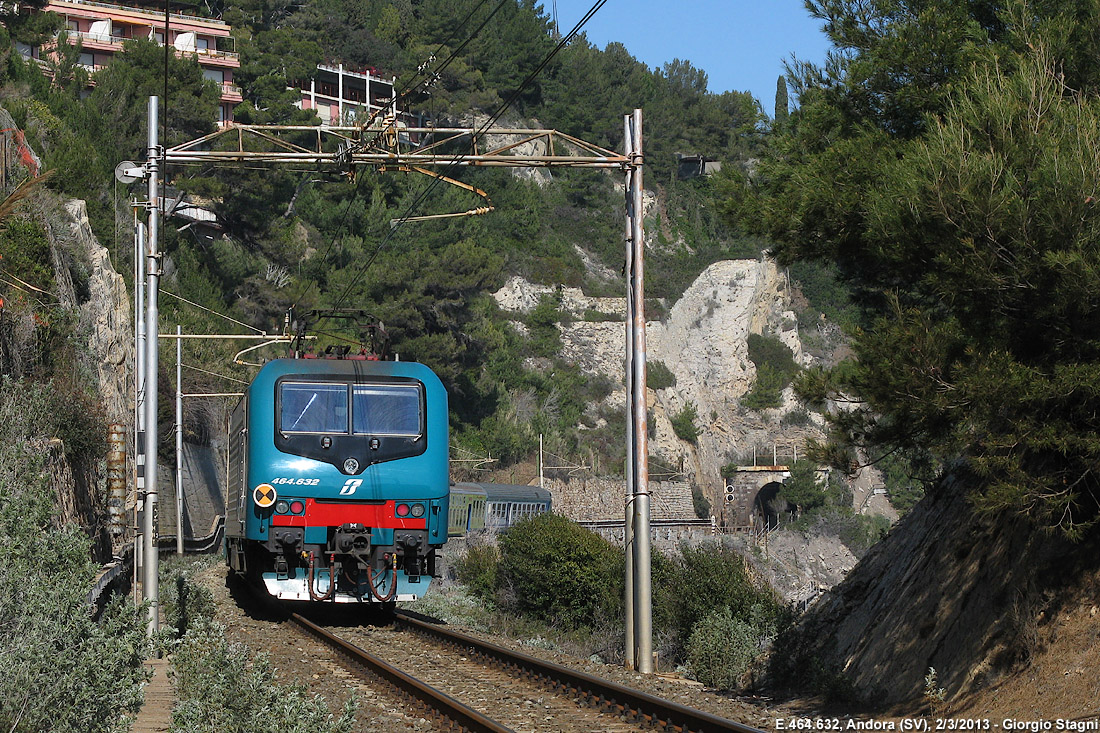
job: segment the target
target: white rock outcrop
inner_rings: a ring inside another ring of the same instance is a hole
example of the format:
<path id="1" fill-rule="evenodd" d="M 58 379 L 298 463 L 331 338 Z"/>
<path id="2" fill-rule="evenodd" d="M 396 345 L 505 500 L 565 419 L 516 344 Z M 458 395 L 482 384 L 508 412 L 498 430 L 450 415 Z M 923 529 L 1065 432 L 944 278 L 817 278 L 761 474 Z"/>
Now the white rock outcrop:
<path id="1" fill-rule="evenodd" d="M 740 399 L 752 388 L 756 369 L 748 357 L 747 338 L 750 333 L 773 335 L 789 347 L 799 363 L 805 363 L 794 312 L 790 310 L 789 284 L 772 260 L 724 260 L 708 267 L 670 309 L 665 320 L 647 322 L 647 360 L 661 362 L 675 375 L 675 385 L 648 395 L 654 421 L 650 452 L 678 465 L 671 466 L 692 475 L 702 487 L 721 487 L 720 469 L 736 455 L 779 441 L 801 446 L 808 435 L 820 435 L 819 423 L 812 422 L 801 428 L 780 428 L 778 418 L 797 406 L 789 389 L 784 394 L 784 406 L 761 414 L 740 410 Z M 562 324 L 562 357 L 589 374 L 609 377 L 617 387 L 606 403 L 615 409 L 626 404 L 623 378 L 625 359 L 625 322 L 576 320 Z M 502 310 L 528 313 L 552 287 L 533 285 L 515 276 L 494 296 Z M 589 298 L 575 288 L 561 288 L 562 309 L 576 319 L 583 318 L 585 310 L 625 316 L 624 298 Z M 670 420 L 689 403 L 695 406 L 701 431 L 694 445 L 677 438 Z"/>
<path id="2" fill-rule="evenodd" d="M 104 407 L 108 422 L 128 424 L 132 421 L 132 367 L 134 359 L 134 347 L 130 297 L 123 276 L 115 271 L 110 259 L 108 250 L 99 243 L 92 231 L 84 200 L 67 200 L 63 207 L 68 216 L 68 231 L 56 233 L 74 241 L 76 250 L 84 253 L 89 264 L 89 300 L 79 307 L 82 327 L 89 335 L 89 345 L 98 379 L 98 391 Z"/>
<path id="3" fill-rule="evenodd" d="M 543 296 L 560 292 L 562 297 L 561 308 L 563 312 L 575 318 L 583 318 L 586 311 L 595 311 L 611 316 L 625 318 L 625 298 L 588 297 L 579 288 L 546 286 L 529 283 L 520 276 L 513 276 L 492 296 L 503 310 L 514 312 L 529 313 L 536 307 Z"/>

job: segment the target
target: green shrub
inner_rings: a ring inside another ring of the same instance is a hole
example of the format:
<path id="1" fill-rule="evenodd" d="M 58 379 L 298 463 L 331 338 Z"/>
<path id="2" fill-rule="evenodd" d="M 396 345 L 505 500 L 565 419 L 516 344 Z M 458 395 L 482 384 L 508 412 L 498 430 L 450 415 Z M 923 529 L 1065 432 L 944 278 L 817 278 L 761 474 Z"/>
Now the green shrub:
<path id="1" fill-rule="evenodd" d="M 788 347 L 775 337 L 750 334 L 747 341 L 749 359 L 755 364 L 757 372 L 756 379 L 752 388 L 742 400 L 742 405 L 750 409 L 757 410 L 778 407 L 781 403 L 781 393 L 790 383 L 799 370 L 792 353 Z"/>
<path id="2" fill-rule="evenodd" d="M 741 400 L 741 405 L 751 410 L 760 410 L 780 407 L 782 403 L 782 391 L 786 385 L 781 375 L 769 365 L 765 364 L 757 368 L 756 378 L 751 389 Z"/>
<path id="3" fill-rule="evenodd" d="M 768 365 L 788 381 L 800 370 L 789 348 L 776 337 L 756 334 L 751 334 L 747 337 L 748 357 L 758 367 Z"/>
<path id="4" fill-rule="evenodd" d="M 670 388 L 676 385 L 676 377 L 664 363 L 657 360 L 649 360 L 647 363 L 647 371 L 646 380 L 648 389 L 658 390 Z"/>
<path id="5" fill-rule="evenodd" d="M 195 581 L 195 573 L 209 564 L 209 559 L 186 557 L 178 560 L 173 557 L 160 566 L 160 598 L 165 627 L 175 628 L 177 638 L 181 638 L 192 626 L 203 620 L 210 620 L 215 617 L 216 609 L 213 595 L 207 587 Z"/>
<path id="6" fill-rule="evenodd" d="M 695 443 L 697 438 L 701 431 L 696 425 L 695 422 L 698 417 L 697 411 L 693 402 L 687 402 L 681 411 L 671 418 L 671 423 L 674 431 L 678 438 L 691 443 Z"/>
<path id="7" fill-rule="evenodd" d="M 112 731 L 125 713 L 138 710 L 145 673 L 142 662 L 148 650 L 141 613 L 126 599 L 110 602 L 97 623 L 88 612 L 86 597 L 97 571 L 90 559 L 92 546 L 83 528 L 61 523 L 41 446 L 56 433 L 51 410 L 55 397 L 48 386 L 4 380 L 0 382 L 0 669 L 0 729 L 22 733 L 49 731 Z"/>
<path id="8" fill-rule="evenodd" d="M 487 543 L 470 546 L 465 555 L 456 561 L 455 570 L 458 580 L 462 583 L 476 596 L 481 599 L 490 601 L 495 598 L 500 554 L 496 546 Z"/>
<path id="9" fill-rule="evenodd" d="M 811 419 L 809 414 L 805 409 L 799 408 L 786 413 L 781 419 L 780 423 L 782 427 L 803 427 L 811 423 Z"/>
<path id="10" fill-rule="evenodd" d="M 856 557 L 862 557 L 868 550 L 888 533 L 891 525 L 888 519 L 881 515 L 858 515 L 853 516 L 853 520 L 845 524 L 839 535 L 840 539 Z"/>
<path id="11" fill-rule="evenodd" d="M 924 481 L 921 476 L 930 477 L 933 472 L 927 461 L 923 461 L 905 454 L 895 452 L 884 457 L 875 466 L 882 471 L 888 498 L 891 504 L 900 514 L 904 514 L 916 504 L 924 495 Z"/>
<path id="12" fill-rule="evenodd" d="M 748 622 L 734 618 L 729 608 L 721 608 L 710 613 L 695 626 L 687 643 L 687 663 L 695 679 L 710 687 L 725 690 L 736 688 L 741 678 L 760 649 L 760 632 Z"/>
<path id="13" fill-rule="evenodd" d="M 41 225 L 30 219 L 19 217 L 7 218 L 0 230 L 0 265 L 6 273 L 43 290 L 51 291 L 54 285 L 54 281 L 49 242 Z"/>
<path id="14" fill-rule="evenodd" d="M 708 542 L 695 546 L 682 546 L 680 560 L 660 579 L 654 576 L 654 627 L 674 634 L 683 642 L 689 638 L 696 624 L 714 611 L 728 608 L 735 619 L 751 621 L 755 612 L 759 618 L 777 621 L 782 615 L 782 610 L 775 596 L 769 590 L 760 590 L 753 585 L 746 572 L 743 558 L 735 550 L 718 542 Z"/>
<path id="15" fill-rule="evenodd" d="M 535 355 L 545 357 L 552 357 L 560 351 L 562 343 L 558 323 L 561 319 L 561 293 L 543 294 L 538 304 L 527 317 L 527 324 L 530 336 L 530 345 Z"/>
<path id="16" fill-rule="evenodd" d="M 173 656 L 178 703 L 172 712 L 172 730 L 190 733 L 223 733 L 227 731 L 293 731 L 327 733 L 343 733 L 353 730 L 355 703 L 349 700 L 338 719 L 333 716 L 322 698 L 309 694 L 303 685 L 282 685 L 274 682 L 272 665 L 266 655 L 254 656 L 253 652 L 242 645 L 228 643 L 220 626 L 213 622 L 201 621 L 188 631 Z"/>
<path id="17" fill-rule="evenodd" d="M 790 476 L 785 479 L 778 495 L 789 504 L 798 507 L 800 512 L 807 512 L 826 503 L 826 494 L 824 485 L 817 479 L 817 465 L 812 461 L 805 459 L 801 459 L 790 465 Z"/>
<path id="18" fill-rule="evenodd" d="M 517 524 L 502 535 L 499 543 L 501 558 L 498 573 L 498 597 L 505 608 L 535 618 L 539 618 L 564 629 L 590 627 L 605 620 L 619 618 L 622 606 L 624 561 L 623 552 L 598 535 L 561 516 L 544 514 Z"/>
<path id="19" fill-rule="evenodd" d="M 693 505 L 694 512 L 698 518 L 707 519 L 710 517 L 711 509 L 711 504 L 704 494 L 702 490 L 698 485 L 692 484 L 691 488 Z"/>
<path id="20" fill-rule="evenodd" d="M 858 559 L 866 554 L 870 548 L 887 534 L 890 528 L 889 520 L 880 515 L 866 515 L 856 514 L 850 506 L 823 506 L 801 517 L 794 527 L 808 533 L 820 535 L 838 537 Z"/>
<path id="21" fill-rule="evenodd" d="M 858 308 L 851 302 L 849 287 L 838 277 L 835 266 L 818 261 L 805 260 L 790 264 L 789 276 L 796 281 L 799 289 L 813 307 L 799 314 L 800 326 L 820 325 L 821 313 L 826 316 L 827 321 L 837 323 L 846 330 L 854 326 L 858 321 Z M 808 314 L 804 325 L 804 314 Z"/>

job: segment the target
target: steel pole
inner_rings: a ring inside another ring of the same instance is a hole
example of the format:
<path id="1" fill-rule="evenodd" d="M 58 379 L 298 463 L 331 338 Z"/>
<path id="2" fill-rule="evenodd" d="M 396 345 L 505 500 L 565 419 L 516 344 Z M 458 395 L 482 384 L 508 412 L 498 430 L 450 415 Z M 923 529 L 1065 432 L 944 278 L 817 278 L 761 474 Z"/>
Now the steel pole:
<path id="1" fill-rule="evenodd" d="M 633 441 L 634 429 L 631 417 L 632 409 L 628 398 L 626 429 L 626 489 L 624 531 L 625 577 L 624 588 L 625 629 L 624 652 L 626 669 L 635 669 L 634 619 L 634 602 L 633 523 L 634 501 Z M 626 306 L 626 341 L 625 384 L 629 394 L 633 372 L 633 344 L 632 327 L 633 301 L 630 295 L 630 283 L 628 274 Z M 633 225 L 631 186 L 633 169 L 627 167 L 625 191 L 626 197 L 625 239 L 626 249 L 626 272 L 631 273 Z M 627 158 L 631 159 L 633 142 L 630 127 L 630 116 L 624 116 L 624 151 Z"/>
<path id="2" fill-rule="evenodd" d="M 182 475 L 183 435 L 182 382 L 182 349 L 181 326 L 177 325 L 176 356 L 176 415 L 175 419 L 176 457 L 175 485 L 176 495 L 176 547 L 178 556 L 183 554 L 183 524 L 182 520 L 184 504 L 183 498 Z"/>
<path id="3" fill-rule="evenodd" d="M 644 673 L 653 673 L 651 607 L 650 497 L 648 485 L 648 447 L 646 391 L 646 346 L 644 300 L 644 243 L 642 187 L 643 179 L 642 110 L 634 109 L 631 128 L 633 173 L 631 177 L 632 219 L 632 257 L 630 274 L 631 286 L 630 296 L 633 302 L 632 321 L 632 372 L 630 400 L 632 407 L 634 474 L 634 588 L 635 670 Z"/>
<path id="4" fill-rule="evenodd" d="M 159 123 L 158 97 L 150 96 L 148 106 L 148 147 L 147 158 L 149 219 L 146 253 L 146 370 L 145 419 L 146 486 L 143 527 L 144 535 L 144 549 L 143 582 L 144 600 L 149 603 L 147 629 L 150 636 L 157 632 L 159 625 L 159 590 L 158 583 L 159 561 L 156 543 L 158 504 L 157 418 L 158 392 L 158 321 L 159 253 L 158 249 L 159 211 L 158 127 Z"/>
<path id="5" fill-rule="evenodd" d="M 135 525 L 134 548 L 135 556 L 133 586 L 135 593 L 140 586 L 139 581 L 141 577 L 138 573 L 143 565 L 143 529 L 137 526 L 137 512 L 144 506 L 145 436 L 145 406 L 144 402 L 145 388 L 145 303 L 144 292 L 146 233 L 145 225 L 137 221 L 135 211 L 134 286 L 135 362 L 135 395 L 134 438 L 135 471 L 134 482 L 135 491 L 134 495 Z"/>

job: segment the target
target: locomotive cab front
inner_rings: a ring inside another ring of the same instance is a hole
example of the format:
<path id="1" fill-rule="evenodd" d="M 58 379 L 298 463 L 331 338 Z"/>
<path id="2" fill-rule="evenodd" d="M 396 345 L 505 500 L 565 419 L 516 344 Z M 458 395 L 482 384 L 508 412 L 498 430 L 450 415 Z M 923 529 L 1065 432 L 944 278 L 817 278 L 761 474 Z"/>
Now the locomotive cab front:
<path id="1" fill-rule="evenodd" d="M 233 569 L 262 581 L 273 596 L 295 600 L 386 603 L 419 598 L 435 574 L 435 553 L 446 540 L 448 487 L 446 394 L 437 377 L 423 365 L 407 362 L 285 359 L 269 363 L 258 374 L 234 416 L 231 439 L 231 490 L 236 490 L 237 506 L 228 512 L 227 533 L 228 562 Z"/>

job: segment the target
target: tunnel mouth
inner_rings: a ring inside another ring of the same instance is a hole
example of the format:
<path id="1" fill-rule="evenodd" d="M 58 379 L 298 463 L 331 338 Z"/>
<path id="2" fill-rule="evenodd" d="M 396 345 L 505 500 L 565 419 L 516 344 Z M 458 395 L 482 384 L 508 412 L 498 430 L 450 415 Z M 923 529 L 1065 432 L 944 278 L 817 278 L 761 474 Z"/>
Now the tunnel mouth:
<path id="1" fill-rule="evenodd" d="M 754 529 L 768 531 L 779 527 L 781 523 L 786 523 L 790 510 L 790 506 L 779 494 L 783 484 L 779 482 L 772 482 L 765 485 L 758 491 L 753 504 L 753 521 Z"/>

